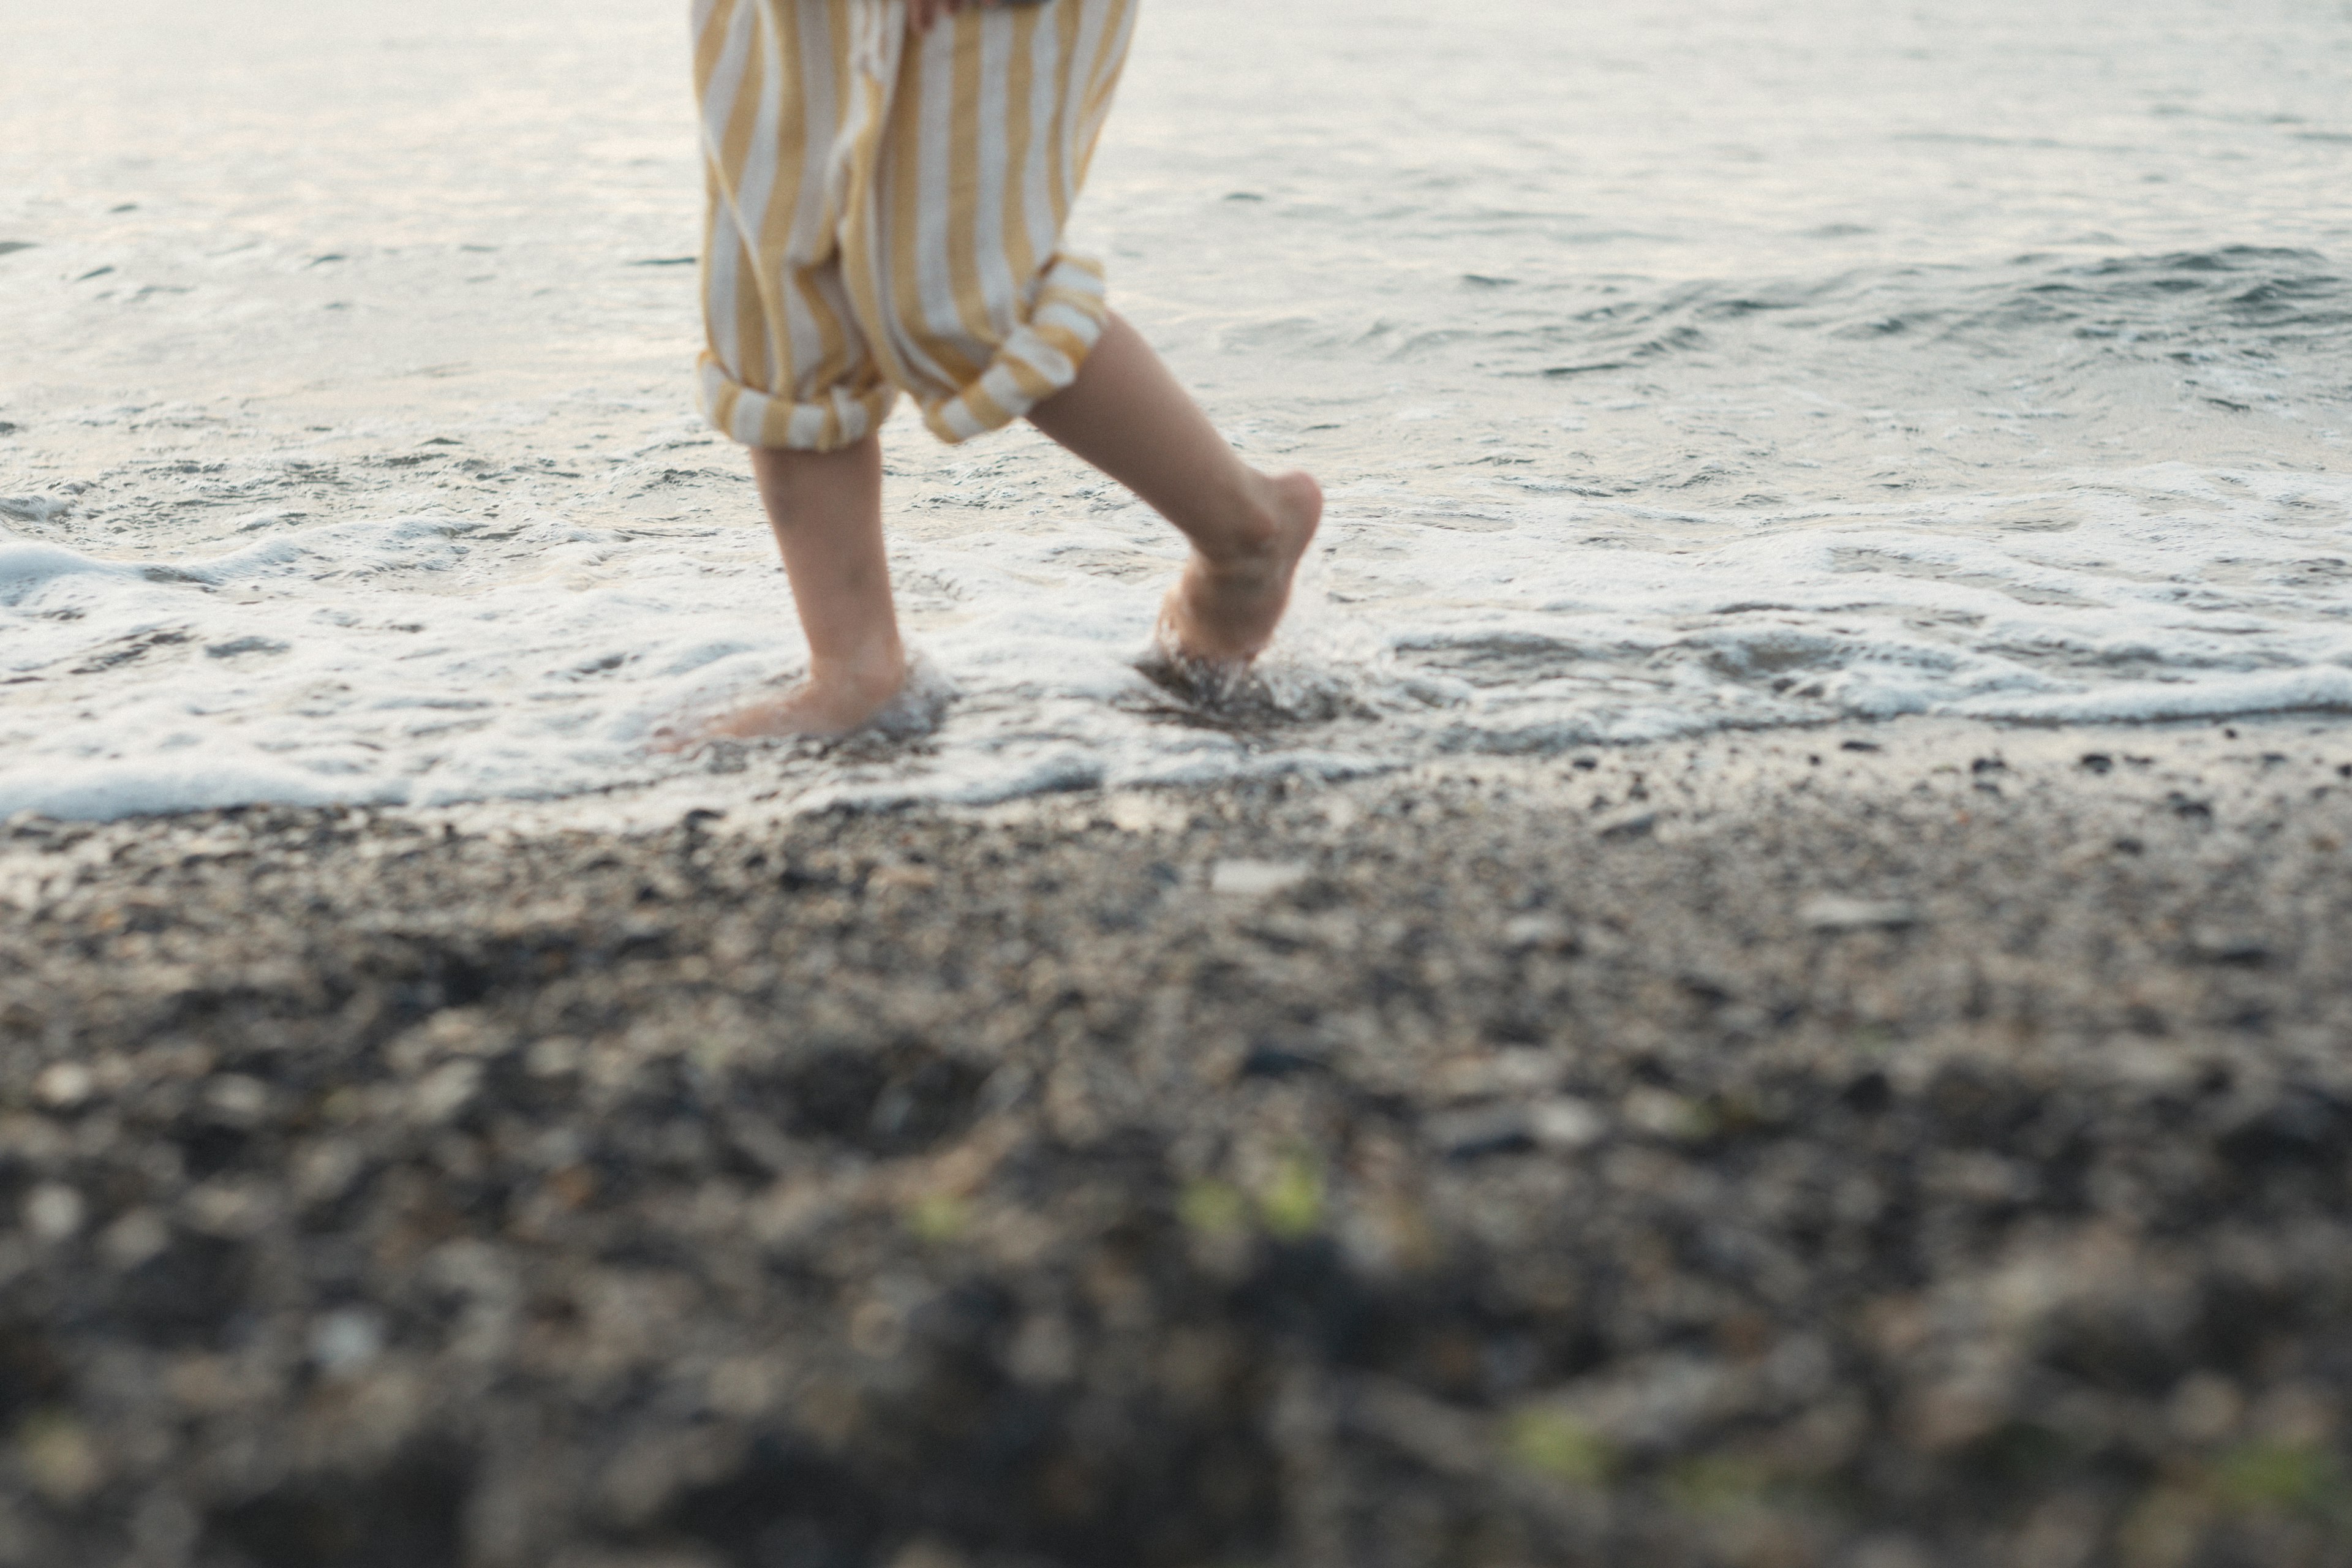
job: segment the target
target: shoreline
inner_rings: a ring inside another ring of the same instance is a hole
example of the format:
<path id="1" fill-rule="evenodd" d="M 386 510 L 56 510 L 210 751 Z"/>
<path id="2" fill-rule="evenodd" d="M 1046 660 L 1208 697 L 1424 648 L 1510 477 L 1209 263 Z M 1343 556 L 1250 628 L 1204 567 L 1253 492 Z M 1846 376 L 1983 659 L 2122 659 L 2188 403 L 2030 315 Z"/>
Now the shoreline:
<path id="1" fill-rule="evenodd" d="M 0 1380 L 16 1443 L 0 1479 L 0 1556 L 230 1567 L 353 1563 L 625 1568 L 1281 1563 L 2337 1563 L 2352 1561 L 2352 1367 L 2340 1350 L 2352 1297 L 2352 721 L 2021 730 L 1938 720 L 1735 734 L 1333 781 L 1037 796 L 994 806 L 792 816 L 748 805 L 631 819 L 629 803 L 218 812 L 92 826 L 13 819 L 0 833 Z"/>

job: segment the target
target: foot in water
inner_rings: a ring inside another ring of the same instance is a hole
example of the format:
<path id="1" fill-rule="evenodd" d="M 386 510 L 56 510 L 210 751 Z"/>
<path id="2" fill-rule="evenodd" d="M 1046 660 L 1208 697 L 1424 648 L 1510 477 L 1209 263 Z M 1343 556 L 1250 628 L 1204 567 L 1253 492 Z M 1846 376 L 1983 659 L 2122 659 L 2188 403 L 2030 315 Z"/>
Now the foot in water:
<path id="1" fill-rule="evenodd" d="M 712 719 L 656 729 L 654 746 L 660 751 L 681 752 L 711 741 L 804 738 L 835 739 L 866 729 L 882 718 L 908 688 L 911 669 L 903 650 L 894 645 L 864 658 L 813 668 L 810 677 L 780 696 L 750 702 Z"/>
<path id="2" fill-rule="evenodd" d="M 1297 568 L 1318 527 L 1324 502 L 1318 481 L 1302 471 L 1265 479 L 1264 515 L 1244 538 L 1213 555 L 1196 545 L 1179 583 L 1168 594 L 1159 621 L 1158 640 L 1164 651 L 1182 664 L 1238 670 L 1266 648 L 1289 602 Z"/>

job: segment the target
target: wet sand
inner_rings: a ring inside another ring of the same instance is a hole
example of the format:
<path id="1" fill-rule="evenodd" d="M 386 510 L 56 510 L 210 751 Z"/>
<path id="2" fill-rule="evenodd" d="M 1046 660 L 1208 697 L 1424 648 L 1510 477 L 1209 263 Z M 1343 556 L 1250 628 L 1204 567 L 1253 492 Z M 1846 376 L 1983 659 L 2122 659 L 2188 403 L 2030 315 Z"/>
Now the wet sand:
<path id="1" fill-rule="evenodd" d="M 1329 784 L 1049 797 L 992 811 L 690 818 L 633 833 L 506 808 L 425 815 L 261 808 L 93 826 L 16 818 L 0 847 L 0 1562 L 596 1568 L 1540 1564 L 2316 1564 L 2352 1562 L 2345 1422 L 2352 1392 L 2352 724 L 2281 721 L 2185 729 L 2020 731 L 1939 722 L 1739 736 Z"/>

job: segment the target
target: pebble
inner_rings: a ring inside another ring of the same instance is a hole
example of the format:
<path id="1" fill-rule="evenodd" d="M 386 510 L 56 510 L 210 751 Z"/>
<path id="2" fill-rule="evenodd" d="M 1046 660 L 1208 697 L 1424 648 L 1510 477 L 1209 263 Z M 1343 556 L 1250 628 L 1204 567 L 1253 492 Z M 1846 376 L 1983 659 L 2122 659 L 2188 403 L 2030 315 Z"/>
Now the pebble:
<path id="1" fill-rule="evenodd" d="M 1867 900 L 1839 896 L 1823 896 L 1807 900 L 1798 910 L 1799 921 L 1812 931 L 1828 933 L 1872 930 L 1902 930 L 1919 923 L 1921 917 L 1916 905 L 1899 900 Z"/>
<path id="2" fill-rule="evenodd" d="M 1007 823 L 924 811 L 761 824 L 748 812 L 654 833 L 442 834 L 438 822 L 262 809 L 3 841 L 0 1026 L 26 1045 L 0 1137 L 19 1226 L 0 1233 L 0 1389 L 13 1396 L 0 1512 L 24 1562 L 117 1562 L 129 1520 L 149 1568 L 188 1568 L 375 1542 L 387 1561 L 645 1567 L 789 1562 L 1038 1568 L 1087 1562 L 1442 1562 L 1465 1541 L 1498 1561 L 1708 1568 L 2116 1558 L 2128 1521 L 2236 1530 L 2217 1498 L 2290 1497 L 2344 1467 L 2352 1384 L 2323 1303 L 2352 1298 L 2343 1226 L 2352 1069 L 2308 1043 L 2352 1037 L 2352 888 L 2311 842 L 2352 834 L 2352 796 L 2273 763 L 2275 799 L 2134 756 L 2101 780 L 2063 736 L 1978 735 L 1924 754 L 1901 725 L 1872 729 L 1867 767 L 1813 769 L 1834 736 L 1639 752 L 1662 833 L 1597 839 L 1580 797 L 1446 778 L 1155 795 L 1143 829 L 1082 798 Z M 1802 891 L 1819 886 L 1933 891 L 1935 942 L 1822 942 L 1919 921 L 1914 904 Z M 1999 746 L 2011 797 L 1988 826 L 1969 765 Z M 2190 823 L 2164 802 L 2173 787 L 2233 808 Z M 2183 1534 L 2212 1561 L 2297 1561 Z M 174 921 L 108 923 L 134 889 Z M 2260 935 L 2263 963 L 2214 959 Z"/>
<path id="3" fill-rule="evenodd" d="M 1227 859 L 1215 862 L 1210 869 L 1209 885 L 1213 893 L 1238 899 L 1262 899 L 1286 889 L 1304 880 L 1310 871 L 1304 862 L 1250 859 Z"/>
<path id="4" fill-rule="evenodd" d="M 384 1344 L 384 1328 L 380 1313 L 361 1307 L 327 1312 L 314 1322 L 309 1339 L 310 1356 L 321 1371 L 331 1375 L 349 1375 L 365 1368 L 380 1355 Z"/>
<path id="5" fill-rule="evenodd" d="M 35 1079 L 34 1095 L 37 1102 L 52 1110 L 70 1110 L 87 1100 L 95 1087 L 95 1079 L 90 1069 L 79 1062 L 59 1061 L 46 1067 Z"/>
<path id="6" fill-rule="evenodd" d="M 46 1183 L 34 1187 L 24 1199 L 23 1211 L 26 1229 L 38 1239 L 51 1243 L 61 1242 L 78 1234 L 82 1226 L 87 1208 L 81 1194 L 72 1187 L 56 1183 Z"/>

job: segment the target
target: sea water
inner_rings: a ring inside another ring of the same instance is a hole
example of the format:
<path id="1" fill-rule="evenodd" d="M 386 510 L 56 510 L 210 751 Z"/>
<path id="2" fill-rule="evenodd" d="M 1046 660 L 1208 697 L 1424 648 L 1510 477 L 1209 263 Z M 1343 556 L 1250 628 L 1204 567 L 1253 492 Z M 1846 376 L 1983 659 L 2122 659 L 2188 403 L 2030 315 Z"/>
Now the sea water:
<path id="1" fill-rule="evenodd" d="M 2343 0 L 2038 0 L 1422 4 L 1422 0 L 1151 0 L 1084 212 L 1127 310 L 1254 462 L 1315 469 L 1331 506 L 1294 619 L 1249 691 L 1213 703 L 1161 689 L 1138 668 L 1180 541 L 1128 497 L 1024 429 L 946 449 L 905 417 L 888 431 L 891 562 L 936 718 L 917 734 L 664 755 L 646 744 L 657 726 L 790 679 L 806 658 L 740 454 L 690 409 L 699 188 L 682 5 L 598 0 L 488 7 L 449 0 L 126 0 L 106 13 L 0 0 L 0 809 L 89 817 L 254 802 L 759 797 L 793 806 L 1376 769 L 1455 753 L 1540 753 L 1706 731 L 1934 714 L 2064 723 L 2352 707 L 2352 5 Z"/>

